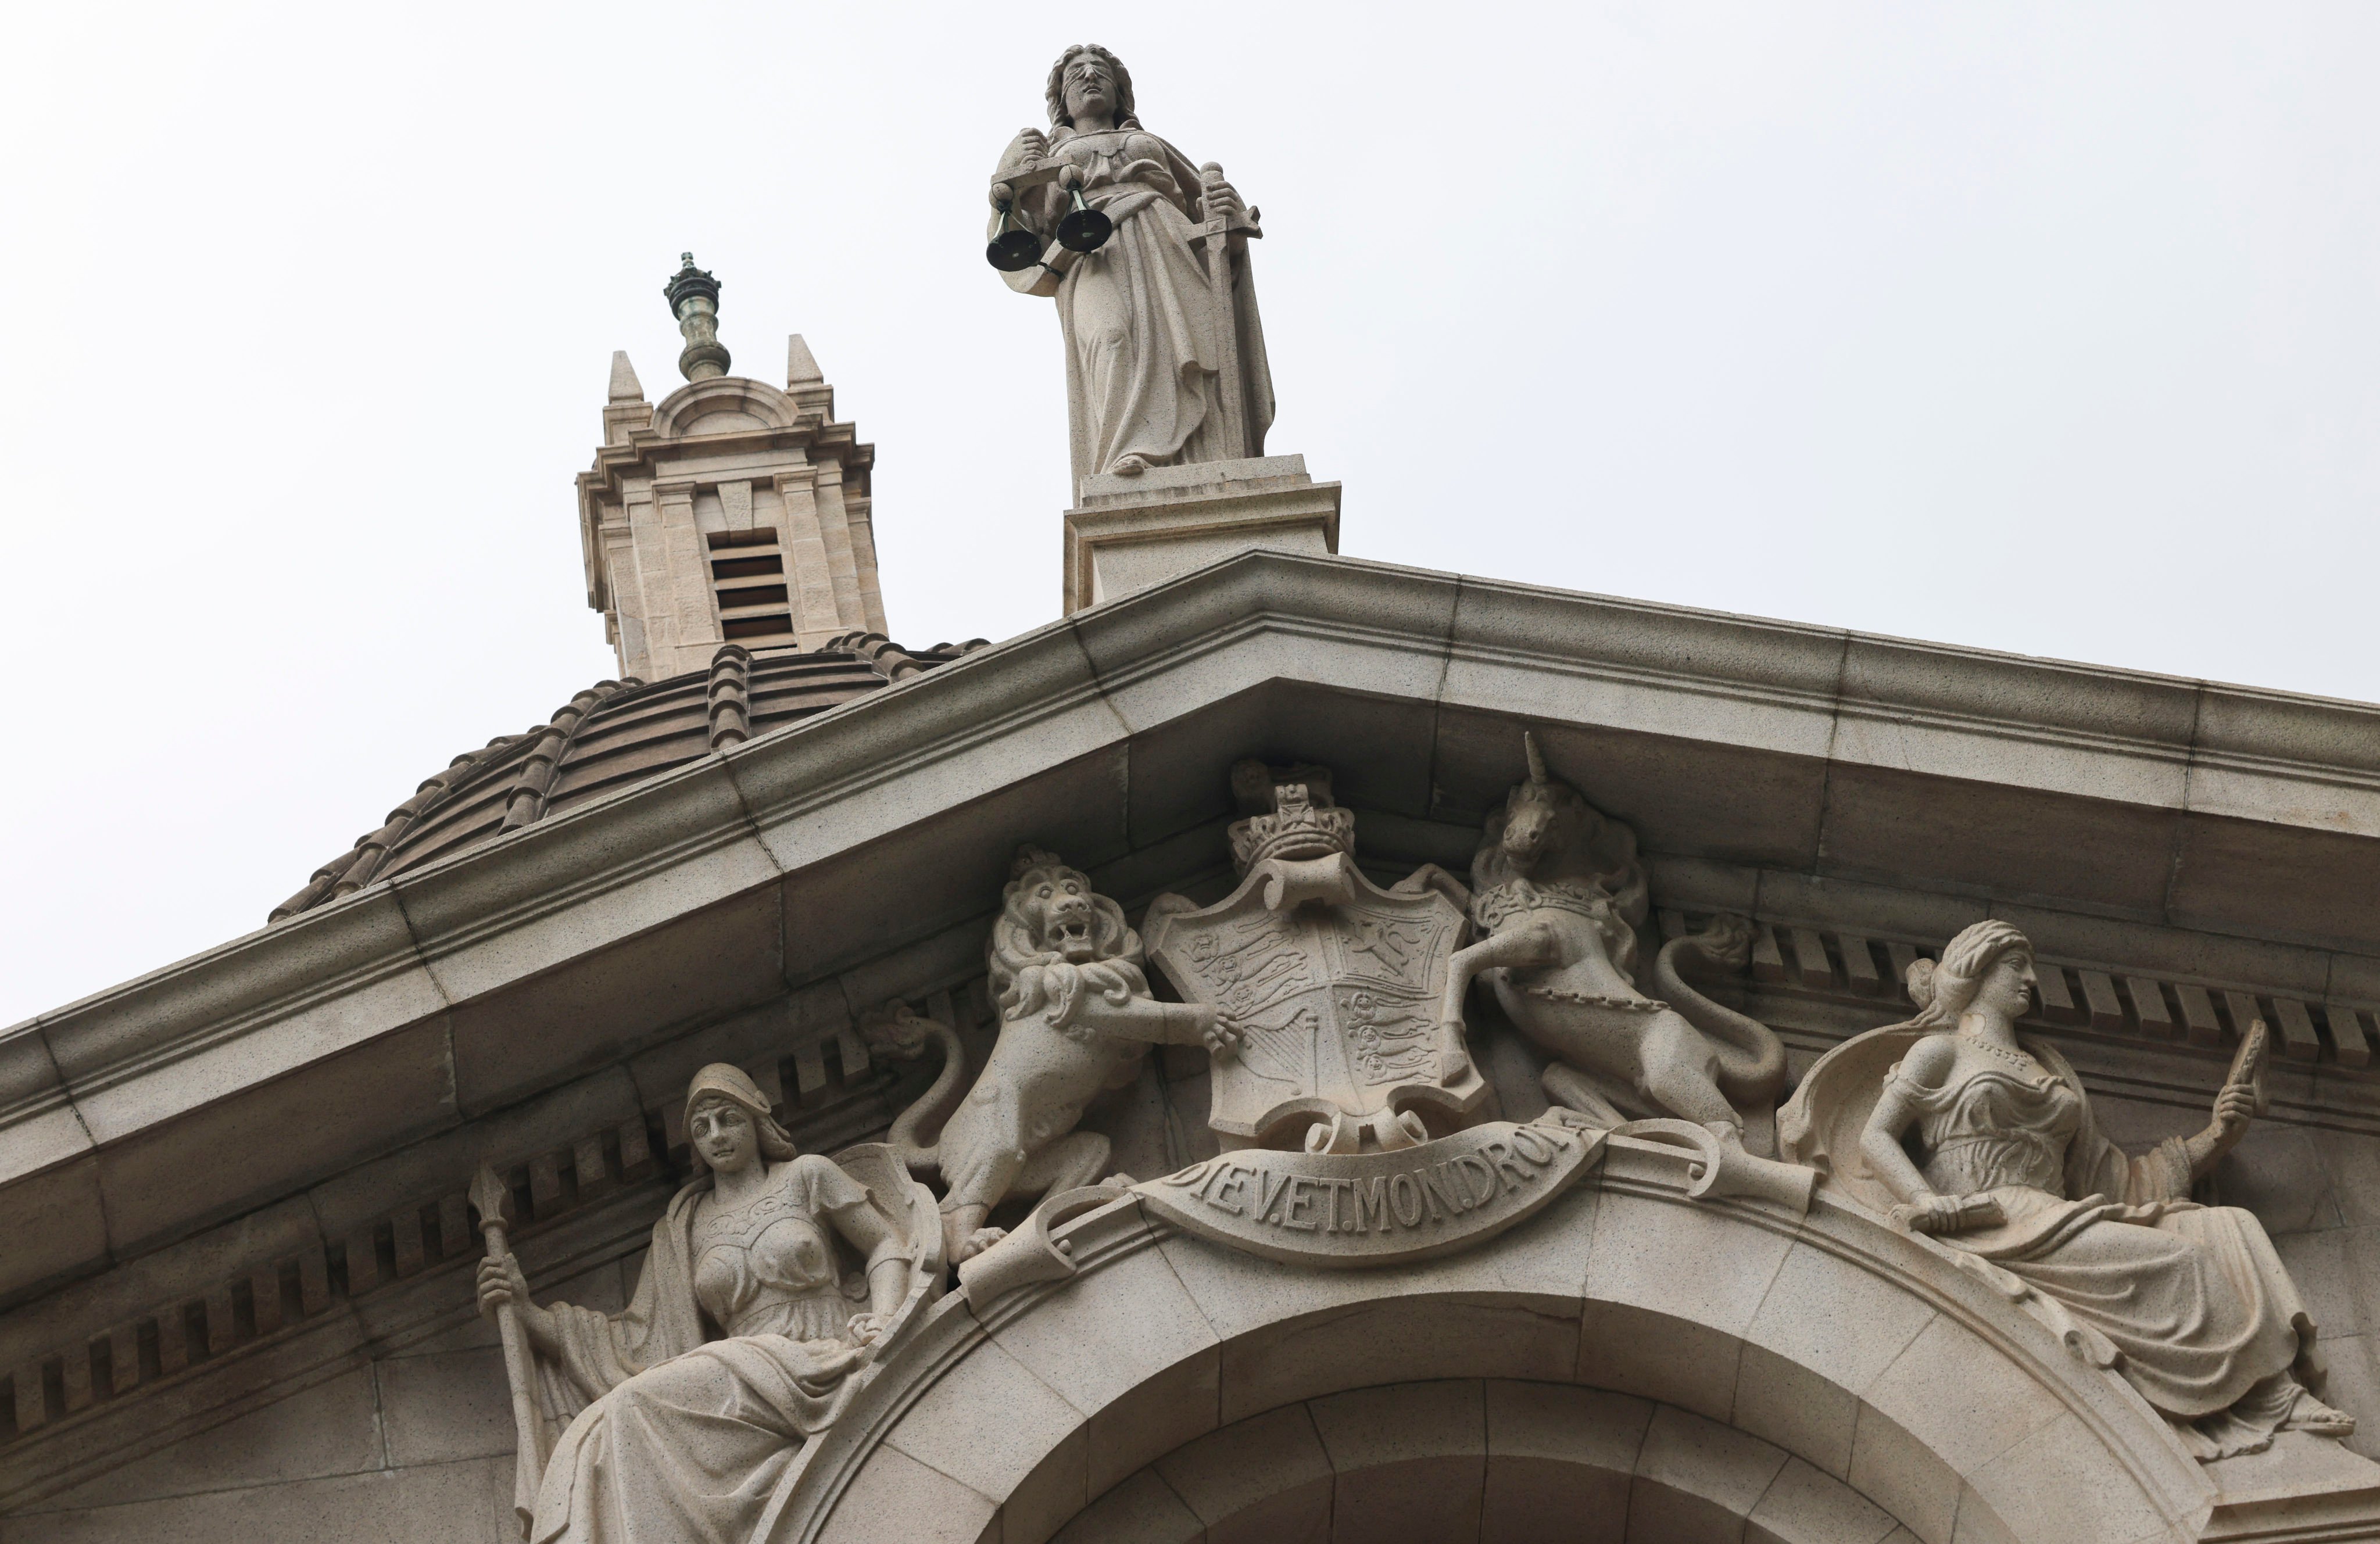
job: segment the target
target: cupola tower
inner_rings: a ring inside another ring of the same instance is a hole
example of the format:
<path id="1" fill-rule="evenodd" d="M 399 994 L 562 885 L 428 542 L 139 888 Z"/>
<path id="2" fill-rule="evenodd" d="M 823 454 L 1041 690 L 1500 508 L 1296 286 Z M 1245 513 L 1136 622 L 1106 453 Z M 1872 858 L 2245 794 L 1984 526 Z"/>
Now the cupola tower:
<path id="1" fill-rule="evenodd" d="M 686 255 L 663 291 L 687 343 L 677 362 L 688 383 L 650 405 L 625 352 L 613 354 L 601 445 L 592 467 L 577 479 L 589 606 L 603 613 L 623 675 L 655 680 L 706 668 L 722 642 L 751 650 L 815 649 L 844 634 L 886 630 L 870 520 L 871 445 L 856 442 L 853 425 L 833 421 L 833 395 L 801 336 L 790 337 L 784 387 L 726 373 L 731 360 L 717 336 L 719 282 Z"/>

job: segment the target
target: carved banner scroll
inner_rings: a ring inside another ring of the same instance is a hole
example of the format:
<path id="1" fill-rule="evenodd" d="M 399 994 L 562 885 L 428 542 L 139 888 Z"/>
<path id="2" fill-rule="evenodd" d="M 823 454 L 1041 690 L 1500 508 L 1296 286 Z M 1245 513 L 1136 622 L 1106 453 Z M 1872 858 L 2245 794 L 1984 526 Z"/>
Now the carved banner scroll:
<path id="1" fill-rule="evenodd" d="M 1406 1262 L 1447 1254 L 1481 1243 L 1531 1216 L 1575 1182 L 1600 1153 L 1606 1134 L 1579 1128 L 1556 1115 L 1525 1125 L 1490 1122 L 1423 1145 L 1393 1150 L 1332 1154 L 1250 1149 L 1232 1151 L 1134 1187 L 1148 1210 L 1190 1232 L 1269 1259 L 1308 1266 L 1348 1268 Z"/>

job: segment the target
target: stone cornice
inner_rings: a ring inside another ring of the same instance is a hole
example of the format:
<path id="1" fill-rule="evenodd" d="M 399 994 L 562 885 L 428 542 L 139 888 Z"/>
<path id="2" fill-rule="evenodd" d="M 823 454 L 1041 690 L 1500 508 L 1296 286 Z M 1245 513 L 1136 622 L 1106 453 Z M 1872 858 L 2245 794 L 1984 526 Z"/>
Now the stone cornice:
<path id="1" fill-rule="evenodd" d="M 1220 767 L 1253 743 L 1347 765 L 1346 803 L 1403 821 L 1468 823 L 1519 774 L 1518 724 L 1536 724 L 1557 768 L 1643 833 L 1651 852 L 1837 883 L 1869 881 L 2234 941 L 2313 959 L 2325 982 L 2243 979 L 2242 988 L 2370 1002 L 2380 996 L 2380 709 L 1358 563 L 1255 553 L 1031 633 L 179 963 L 0 1033 L 0 1226 L 65 1210 L 105 1219 L 103 1232 L 0 1284 L 10 1295 L 283 1196 L 369 1152 L 552 1084 L 573 1058 L 620 1053 L 585 1023 L 541 1030 L 525 984 L 566 1003 L 568 983 L 684 926 L 718 959 L 685 1011 L 698 1017 L 797 987 L 979 909 L 1014 842 L 1032 836 L 1102 865 L 1195 829 L 1220 811 Z M 341 1068 L 392 1093 L 322 1149 L 269 1155 L 240 1174 L 187 1174 L 173 1144 L 269 1086 L 347 1099 Z M 895 893 L 843 905 L 813 892 L 866 873 Z M 1941 822 L 1913 840 L 1900 799 Z"/>
<path id="2" fill-rule="evenodd" d="M 863 470 L 872 468 L 874 444 L 856 441 L 854 424 L 824 422 L 806 418 L 792 424 L 673 437 L 650 430 L 636 430 L 626 443 L 599 446 L 592 468 L 577 475 L 582 509 L 599 498 L 615 503 L 625 498 L 626 480 L 653 475 L 656 468 L 696 456 L 713 457 L 796 450 L 825 454 L 849 468 Z"/>

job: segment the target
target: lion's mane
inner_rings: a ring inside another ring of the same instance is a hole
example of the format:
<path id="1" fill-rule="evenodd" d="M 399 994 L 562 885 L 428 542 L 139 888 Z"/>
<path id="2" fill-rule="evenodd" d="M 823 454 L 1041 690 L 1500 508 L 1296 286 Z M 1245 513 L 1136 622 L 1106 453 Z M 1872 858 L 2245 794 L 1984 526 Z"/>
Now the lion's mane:
<path id="1" fill-rule="evenodd" d="M 1136 996 L 1149 995 L 1142 966 L 1142 942 L 1113 899 L 1093 893 L 1088 879 L 1050 853 L 1028 846 L 1019 852 L 1003 894 L 1002 913 L 987 946 L 987 968 L 1004 1022 L 1043 1014 L 1052 1028 L 1066 1030 L 1087 994 L 1118 1006 Z M 1079 881 L 1093 906 L 1096 960 L 1078 966 L 1066 960 L 1038 937 L 1031 915 L 1031 893 L 1042 883 L 1059 884 L 1070 878 Z"/>

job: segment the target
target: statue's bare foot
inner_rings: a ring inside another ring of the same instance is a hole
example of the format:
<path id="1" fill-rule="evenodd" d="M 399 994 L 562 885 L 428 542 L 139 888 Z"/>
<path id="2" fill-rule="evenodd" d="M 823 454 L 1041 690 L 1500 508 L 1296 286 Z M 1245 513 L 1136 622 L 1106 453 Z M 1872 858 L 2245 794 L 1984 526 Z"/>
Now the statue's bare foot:
<path id="1" fill-rule="evenodd" d="M 2301 1389 L 2289 1416 L 2279 1429 L 2302 1431 L 2320 1436 L 2342 1438 L 2352 1434 L 2357 1427 L 2356 1417 L 2325 1404 L 2308 1392 Z"/>
<path id="2" fill-rule="evenodd" d="M 962 1242 L 953 1258 L 953 1264 L 960 1263 L 987 1250 L 1005 1237 L 1007 1229 L 987 1226 L 976 1230 Z"/>
<path id="3" fill-rule="evenodd" d="M 1125 477 L 1136 477 L 1148 470 L 1150 464 L 1145 457 L 1137 454 L 1129 454 L 1118 459 L 1110 469 L 1111 475 Z"/>

